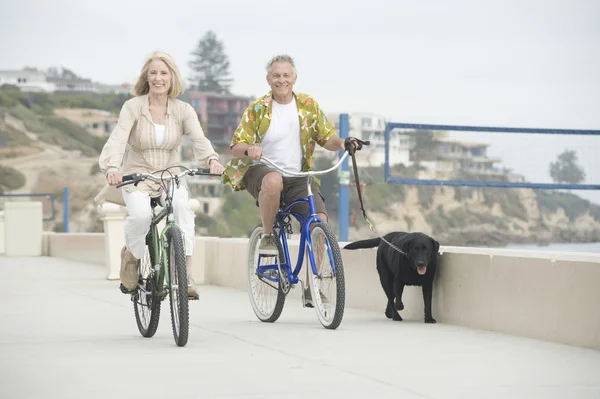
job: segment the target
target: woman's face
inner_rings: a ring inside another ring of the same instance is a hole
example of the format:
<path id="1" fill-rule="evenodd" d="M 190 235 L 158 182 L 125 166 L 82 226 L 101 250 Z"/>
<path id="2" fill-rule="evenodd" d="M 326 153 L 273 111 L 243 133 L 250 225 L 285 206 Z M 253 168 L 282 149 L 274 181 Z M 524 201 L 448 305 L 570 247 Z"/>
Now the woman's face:
<path id="1" fill-rule="evenodd" d="M 155 94 L 168 94 L 171 84 L 172 75 L 170 70 L 165 62 L 159 59 L 157 59 L 152 61 L 149 67 L 147 79 L 148 79 L 150 93 Z"/>

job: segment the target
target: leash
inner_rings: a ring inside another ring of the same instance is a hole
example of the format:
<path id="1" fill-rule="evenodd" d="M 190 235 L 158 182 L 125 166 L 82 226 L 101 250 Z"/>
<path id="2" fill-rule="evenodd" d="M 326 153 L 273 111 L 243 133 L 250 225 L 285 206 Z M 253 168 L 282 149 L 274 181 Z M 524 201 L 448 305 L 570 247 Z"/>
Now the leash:
<path id="1" fill-rule="evenodd" d="M 352 161 L 354 174 L 357 190 L 360 206 L 363 216 L 369 225 L 370 230 L 380 239 L 387 244 L 393 249 L 408 258 L 410 257 L 403 251 L 380 235 L 376 230 L 373 224 L 368 218 L 365 211 L 363 202 L 358 173 L 357 166 L 355 158 L 355 151 L 351 151 Z"/>

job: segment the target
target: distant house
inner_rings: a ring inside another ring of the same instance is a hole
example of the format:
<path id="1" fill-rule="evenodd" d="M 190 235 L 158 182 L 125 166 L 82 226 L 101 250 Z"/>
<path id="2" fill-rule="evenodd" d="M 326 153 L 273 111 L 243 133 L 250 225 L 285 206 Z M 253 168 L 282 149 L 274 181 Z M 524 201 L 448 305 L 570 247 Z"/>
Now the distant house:
<path id="1" fill-rule="evenodd" d="M 17 86 L 21 91 L 28 92 L 73 93 L 103 93 L 128 94 L 131 87 L 129 84 L 115 85 L 107 85 L 94 82 L 90 79 L 83 78 L 79 77 L 72 72 L 66 69 L 52 67 L 44 71 L 33 68 L 26 68 L 19 70 L 10 70 L 0 71 L 0 86 L 7 84 Z"/>
<path id="2" fill-rule="evenodd" d="M 55 84 L 47 80 L 45 73 L 36 69 L 28 68 L 20 70 L 6 70 L 0 71 L 0 86 L 7 84 L 10 85 L 17 86 L 21 91 L 28 92 L 54 92 L 56 88 Z"/>
<path id="3" fill-rule="evenodd" d="M 349 136 L 370 141 L 370 145 L 364 148 L 356 157 L 357 166 L 382 167 L 385 163 L 385 130 L 387 122 L 383 116 L 371 113 L 349 113 Z M 414 144 L 413 140 L 410 136 L 403 134 L 401 130 L 397 129 L 393 129 L 390 133 L 390 165 L 400 165 L 409 166 L 413 163 L 410 158 L 410 151 Z M 339 133 L 339 114 L 331 114 L 327 116 Z M 336 156 L 333 152 L 328 154 L 319 150 L 320 155 Z"/>
<path id="4" fill-rule="evenodd" d="M 81 126 L 92 134 L 100 137 L 104 137 L 110 134 L 116 125 L 118 120 L 117 116 L 110 112 L 101 110 L 77 108 L 59 108 L 55 110 L 55 114 L 60 117 L 67 119 Z"/>

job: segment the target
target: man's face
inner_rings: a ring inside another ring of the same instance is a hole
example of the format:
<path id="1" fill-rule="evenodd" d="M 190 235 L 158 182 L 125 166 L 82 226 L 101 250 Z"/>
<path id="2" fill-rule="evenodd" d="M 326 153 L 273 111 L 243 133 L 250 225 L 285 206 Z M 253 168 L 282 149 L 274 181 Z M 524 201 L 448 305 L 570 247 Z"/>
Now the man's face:
<path id="1" fill-rule="evenodd" d="M 286 98 L 291 95 L 297 77 L 294 73 L 292 65 L 287 62 L 274 62 L 271 67 L 271 71 L 267 76 L 267 81 L 271 88 L 274 95 L 281 98 Z"/>

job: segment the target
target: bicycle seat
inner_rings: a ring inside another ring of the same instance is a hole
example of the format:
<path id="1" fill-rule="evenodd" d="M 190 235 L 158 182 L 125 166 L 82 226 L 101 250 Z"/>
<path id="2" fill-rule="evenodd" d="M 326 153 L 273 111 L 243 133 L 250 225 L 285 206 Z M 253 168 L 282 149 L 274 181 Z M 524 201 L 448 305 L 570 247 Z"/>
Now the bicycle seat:
<path id="1" fill-rule="evenodd" d="M 157 207 L 155 206 L 162 206 L 160 197 L 151 197 L 151 208 L 154 209 Z"/>

